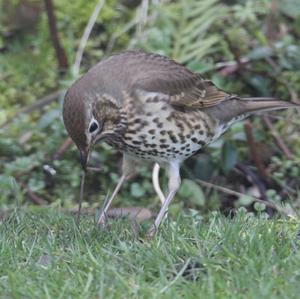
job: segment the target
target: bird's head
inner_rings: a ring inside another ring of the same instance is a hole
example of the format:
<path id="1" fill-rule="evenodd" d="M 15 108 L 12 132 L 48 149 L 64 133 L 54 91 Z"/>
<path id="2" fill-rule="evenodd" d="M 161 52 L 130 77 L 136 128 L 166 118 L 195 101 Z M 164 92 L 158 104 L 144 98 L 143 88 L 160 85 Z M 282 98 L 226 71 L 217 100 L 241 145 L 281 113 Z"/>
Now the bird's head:
<path id="1" fill-rule="evenodd" d="M 113 102 L 106 97 L 100 96 L 99 93 L 92 90 L 86 86 L 82 87 L 79 80 L 70 87 L 65 97 L 63 107 L 63 118 L 64 124 L 68 133 L 78 148 L 80 153 L 81 162 L 83 169 L 86 169 L 91 149 L 94 144 L 99 141 L 104 139 L 113 129 L 117 121 L 118 117 L 116 114 L 117 109 Z"/>

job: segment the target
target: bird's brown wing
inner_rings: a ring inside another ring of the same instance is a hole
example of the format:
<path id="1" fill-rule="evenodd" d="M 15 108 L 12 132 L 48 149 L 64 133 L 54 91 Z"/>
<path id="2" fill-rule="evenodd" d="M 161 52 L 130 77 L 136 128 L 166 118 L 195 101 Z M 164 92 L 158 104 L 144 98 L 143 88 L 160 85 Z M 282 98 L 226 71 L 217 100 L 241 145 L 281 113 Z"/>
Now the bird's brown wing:
<path id="1" fill-rule="evenodd" d="M 150 93 L 159 93 L 165 95 L 165 98 L 168 99 L 171 105 L 189 108 L 204 108 L 216 105 L 231 95 L 217 88 L 211 81 L 205 80 L 198 74 L 192 72 L 184 66 L 166 57 L 156 54 L 150 53 L 146 53 L 142 51 L 128 51 L 114 56 L 102 62 L 98 65 L 98 69 L 95 69 L 97 78 L 101 77 L 108 81 L 102 86 L 107 89 L 110 87 L 112 88 L 107 93 L 112 94 L 117 92 L 116 86 L 123 92 L 133 93 L 139 91 Z M 98 72 L 101 66 L 101 74 Z"/>
<path id="2" fill-rule="evenodd" d="M 231 95 L 222 90 L 218 89 L 211 81 L 207 80 L 200 79 L 195 82 L 194 86 L 193 86 L 187 90 L 183 90 L 181 94 L 170 95 L 170 102 L 172 105 L 176 105 L 185 107 L 190 108 L 204 108 L 213 106 L 223 101 L 227 98 L 231 96 Z"/>
<path id="3" fill-rule="evenodd" d="M 168 98 L 171 105 L 194 109 L 210 107 L 218 104 L 219 103 L 232 96 L 232 95 L 216 87 L 212 81 L 204 80 L 200 75 L 191 72 L 182 65 L 176 64 L 172 70 L 168 70 L 168 68 L 160 69 L 156 72 L 154 69 L 153 72 L 148 70 L 147 75 L 139 81 L 138 79 L 134 87 L 135 88 L 148 92 L 155 92 L 165 94 Z"/>

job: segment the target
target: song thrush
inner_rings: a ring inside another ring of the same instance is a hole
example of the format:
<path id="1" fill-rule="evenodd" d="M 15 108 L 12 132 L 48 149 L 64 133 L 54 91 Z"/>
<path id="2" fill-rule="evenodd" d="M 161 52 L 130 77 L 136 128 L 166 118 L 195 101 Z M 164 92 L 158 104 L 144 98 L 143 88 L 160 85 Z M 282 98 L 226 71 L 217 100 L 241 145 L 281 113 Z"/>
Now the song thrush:
<path id="1" fill-rule="evenodd" d="M 242 98 L 219 89 L 210 81 L 202 78 L 199 74 L 189 71 L 186 67 L 160 55 L 147 53 L 140 51 L 128 51 L 110 57 L 101 61 L 70 87 L 65 97 L 63 109 L 63 116 L 65 127 L 80 151 L 82 167 L 86 167 L 91 148 L 96 142 L 103 141 L 123 152 L 123 173 L 111 197 L 99 218 L 99 224 L 104 220 L 104 216 L 111 202 L 118 192 L 124 181 L 134 171 L 134 163 L 136 159 L 146 159 L 156 162 L 167 169 L 169 178 L 168 193 L 157 217 L 150 231 L 152 235 L 163 219 L 169 205 L 180 185 L 180 164 L 185 160 L 196 153 L 204 146 L 216 140 L 234 123 L 252 114 L 257 112 L 296 107 L 296 104 L 278 100 L 273 98 Z"/>

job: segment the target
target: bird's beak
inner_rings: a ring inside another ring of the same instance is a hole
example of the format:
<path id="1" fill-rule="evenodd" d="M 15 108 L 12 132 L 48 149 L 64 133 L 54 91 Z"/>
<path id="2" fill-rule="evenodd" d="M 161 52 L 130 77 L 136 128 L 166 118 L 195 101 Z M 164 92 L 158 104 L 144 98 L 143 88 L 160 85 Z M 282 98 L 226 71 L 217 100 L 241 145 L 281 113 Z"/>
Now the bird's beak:
<path id="1" fill-rule="evenodd" d="M 86 149 L 80 149 L 80 159 L 82 167 L 84 171 L 86 170 L 89 157 L 90 151 L 89 147 L 84 148 Z"/>
<path id="2" fill-rule="evenodd" d="M 107 132 L 102 132 L 102 133 L 97 135 L 93 142 L 93 144 L 94 144 L 98 143 L 102 141 L 108 136 L 112 133 L 114 132 L 112 131 L 105 131 Z"/>
<path id="3" fill-rule="evenodd" d="M 80 159 L 83 170 L 86 171 L 87 169 L 87 164 L 89 159 L 90 151 L 90 146 L 91 148 L 94 144 L 99 142 L 105 139 L 109 133 L 101 133 L 103 134 L 99 134 L 97 137 L 92 140 L 91 144 L 83 149 L 80 149 L 79 147 L 80 155 Z"/>

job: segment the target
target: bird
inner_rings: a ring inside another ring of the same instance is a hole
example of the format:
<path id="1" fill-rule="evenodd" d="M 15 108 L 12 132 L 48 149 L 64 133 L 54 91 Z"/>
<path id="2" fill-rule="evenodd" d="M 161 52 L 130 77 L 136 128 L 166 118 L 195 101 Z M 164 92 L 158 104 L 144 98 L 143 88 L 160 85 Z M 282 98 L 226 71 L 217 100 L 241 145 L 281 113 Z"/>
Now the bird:
<path id="1" fill-rule="evenodd" d="M 233 124 L 255 113 L 300 106 L 298 104 L 273 98 L 265 98 L 241 97 L 218 88 L 212 81 L 204 79 L 200 74 L 191 71 L 183 65 L 171 59 L 156 53 L 148 53 L 141 50 L 131 50 L 114 54 L 102 60 L 71 85 L 65 96 L 63 106 L 63 120 L 67 132 L 78 148 L 82 167 L 86 169 L 91 151 L 94 145 L 99 142 L 105 142 L 123 153 L 122 174 L 110 198 L 102 210 L 98 223 L 104 223 L 106 213 L 124 183 L 134 173 L 136 162 L 140 160 L 149 160 L 166 169 L 168 177 L 168 192 L 164 198 L 159 194 L 162 204 L 159 212 L 153 224 L 148 231 L 148 236 L 154 236 L 166 213 L 169 205 L 181 185 L 180 166 L 185 160 L 199 152 L 201 148 L 215 141 Z"/>

